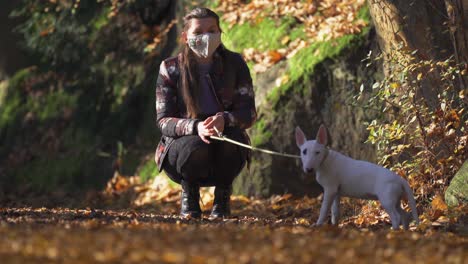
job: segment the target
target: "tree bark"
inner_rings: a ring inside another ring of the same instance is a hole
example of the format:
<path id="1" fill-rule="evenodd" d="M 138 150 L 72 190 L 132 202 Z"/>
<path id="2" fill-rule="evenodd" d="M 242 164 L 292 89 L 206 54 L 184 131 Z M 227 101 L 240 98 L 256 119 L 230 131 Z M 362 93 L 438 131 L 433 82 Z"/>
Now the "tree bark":
<path id="1" fill-rule="evenodd" d="M 453 46 L 455 58 L 458 64 L 461 64 L 463 68 L 468 70 L 468 33 L 467 29 L 468 27 L 468 0 L 445 0 L 447 10 L 448 18 L 448 27 L 449 25 L 451 39 Z M 467 89 L 468 85 L 468 81 L 466 77 L 464 78 L 460 76 L 460 89 Z"/>
<path id="2" fill-rule="evenodd" d="M 384 72 L 387 77 L 394 70 L 388 63 L 388 57 L 395 55 L 395 50 L 399 49 L 399 45 L 410 54 L 411 51 L 417 51 L 414 56 L 419 60 L 427 60 L 442 61 L 454 56 L 458 63 L 466 63 L 467 51 L 466 21 L 463 20 L 466 12 L 466 0 L 372 0 L 368 0 L 369 9 L 375 26 L 379 46 L 384 56 Z M 421 95 L 431 109 L 439 108 L 437 96 L 441 88 L 440 81 L 440 73 L 434 71 L 427 74 L 421 81 Z M 461 75 L 457 90 L 463 89 L 465 81 Z"/>

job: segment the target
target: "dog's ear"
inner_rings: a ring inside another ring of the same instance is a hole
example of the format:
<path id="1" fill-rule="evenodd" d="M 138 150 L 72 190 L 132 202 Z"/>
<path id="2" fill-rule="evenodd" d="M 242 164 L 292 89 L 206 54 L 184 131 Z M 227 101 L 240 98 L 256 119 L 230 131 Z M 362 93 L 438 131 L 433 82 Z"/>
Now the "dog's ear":
<path id="1" fill-rule="evenodd" d="M 317 134 L 316 139 L 318 143 L 323 145 L 327 145 L 328 141 L 327 131 L 326 127 L 322 124 L 319 129 Z"/>
<path id="2" fill-rule="evenodd" d="M 299 126 L 297 126 L 295 130 L 295 133 L 296 143 L 299 148 L 305 143 L 306 139 L 305 135 L 302 130 L 301 130 Z"/>

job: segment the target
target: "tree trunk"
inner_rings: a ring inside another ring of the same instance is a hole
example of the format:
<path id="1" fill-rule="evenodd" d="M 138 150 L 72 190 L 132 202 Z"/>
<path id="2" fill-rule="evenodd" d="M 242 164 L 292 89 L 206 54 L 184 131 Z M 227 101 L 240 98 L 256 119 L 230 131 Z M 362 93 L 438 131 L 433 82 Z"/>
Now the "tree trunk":
<path id="1" fill-rule="evenodd" d="M 461 64 L 464 69 L 468 70 L 468 30 L 467 32 L 468 24 L 468 0 L 444 0 L 447 8 L 448 20 L 448 25 L 450 29 L 450 34 L 453 45 L 454 53 L 457 63 Z M 468 82 L 467 78 L 460 77 L 460 88 L 464 89 L 468 89 Z"/>
<path id="2" fill-rule="evenodd" d="M 448 0 L 444 1 L 438 0 L 368 0 L 369 8 L 375 27 L 380 48 L 384 56 L 384 72 L 387 77 L 393 70 L 388 63 L 388 59 L 401 46 L 409 53 L 416 50 L 415 59 L 440 61 L 445 60 L 452 56 L 460 63 L 466 63 L 467 53 L 466 31 L 464 26 L 467 22 L 463 20 L 466 12 L 466 0 Z M 433 71 L 422 78 L 422 87 L 420 96 L 424 98 L 430 108 L 435 109 L 439 107 L 437 97 L 441 88 L 439 84 L 440 73 Z M 465 81 L 460 75 L 460 81 L 457 90 L 463 89 Z"/>
<path id="3" fill-rule="evenodd" d="M 447 58 L 453 54 L 453 50 L 446 22 L 448 18 L 444 1 L 429 0 L 416 0 L 412 1 L 402 0 L 368 0 L 370 12 L 377 32 L 379 45 L 383 52 L 388 54 L 393 50 L 401 43 L 409 50 L 413 50 L 417 49 L 419 58 L 424 59 L 435 59 L 439 60 Z"/>

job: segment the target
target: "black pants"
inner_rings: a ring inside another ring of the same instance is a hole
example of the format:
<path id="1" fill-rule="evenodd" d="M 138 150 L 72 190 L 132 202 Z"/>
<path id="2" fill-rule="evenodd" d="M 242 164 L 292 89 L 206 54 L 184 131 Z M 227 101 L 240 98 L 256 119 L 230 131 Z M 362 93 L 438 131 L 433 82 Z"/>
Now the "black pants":
<path id="1" fill-rule="evenodd" d="M 198 135 L 190 135 L 177 138 L 171 145 L 164 161 L 162 167 L 171 180 L 180 184 L 182 180 L 202 186 L 229 186 L 245 166 L 248 154 L 248 150 L 227 142 L 218 141 L 213 139 L 210 140 L 210 144 L 203 142 Z M 240 129 L 227 129 L 223 132 L 231 139 L 245 143 L 242 135 Z"/>

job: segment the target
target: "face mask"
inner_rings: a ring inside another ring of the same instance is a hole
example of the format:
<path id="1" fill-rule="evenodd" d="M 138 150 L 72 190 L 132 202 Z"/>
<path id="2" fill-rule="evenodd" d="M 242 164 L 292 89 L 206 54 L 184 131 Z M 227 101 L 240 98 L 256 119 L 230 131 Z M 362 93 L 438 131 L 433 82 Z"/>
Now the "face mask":
<path id="1" fill-rule="evenodd" d="M 206 33 L 204 34 L 196 35 L 192 37 L 188 37 L 187 39 L 187 43 L 191 50 L 199 56 L 205 58 L 207 58 L 211 56 L 221 43 L 221 34 L 219 33 Z"/>

